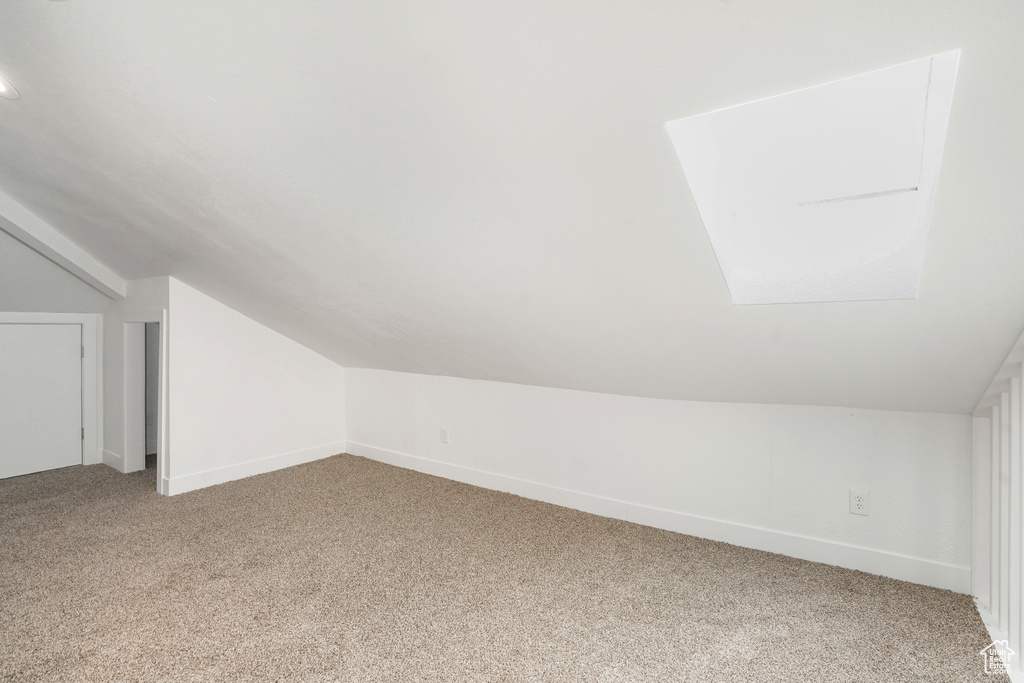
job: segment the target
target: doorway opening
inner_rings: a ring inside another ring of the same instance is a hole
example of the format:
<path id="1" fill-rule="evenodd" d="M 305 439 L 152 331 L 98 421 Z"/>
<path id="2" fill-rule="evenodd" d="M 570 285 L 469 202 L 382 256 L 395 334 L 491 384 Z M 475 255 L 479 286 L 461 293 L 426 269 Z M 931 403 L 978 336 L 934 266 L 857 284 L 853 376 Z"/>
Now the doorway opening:
<path id="1" fill-rule="evenodd" d="M 154 473 L 157 491 L 165 493 L 167 478 L 166 409 L 166 311 L 134 314 L 124 325 L 124 473 L 150 469 Z"/>
<path id="2" fill-rule="evenodd" d="M 144 408 L 145 418 L 145 469 L 155 469 L 157 465 L 157 423 L 159 392 L 159 352 L 160 338 L 159 323 L 145 323 L 145 404 Z"/>

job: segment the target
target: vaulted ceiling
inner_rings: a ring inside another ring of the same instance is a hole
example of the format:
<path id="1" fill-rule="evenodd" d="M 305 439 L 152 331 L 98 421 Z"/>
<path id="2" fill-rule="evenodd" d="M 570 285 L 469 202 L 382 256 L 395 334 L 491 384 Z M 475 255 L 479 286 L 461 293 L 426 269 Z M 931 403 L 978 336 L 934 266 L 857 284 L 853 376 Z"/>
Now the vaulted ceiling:
<path id="1" fill-rule="evenodd" d="M 1017 1 L 741 0 L 474 2 L 270 0 L 10 0 L 0 5 L 0 70 L 22 93 L 19 101 L 0 100 L 0 188 L 127 279 L 171 274 L 343 364 L 663 398 L 828 405 L 903 410 L 970 412 L 1024 325 L 1024 90 L 1023 5 Z M 959 48 L 962 53 L 920 288 L 914 300 L 735 307 L 664 126 L 669 121 Z"/>

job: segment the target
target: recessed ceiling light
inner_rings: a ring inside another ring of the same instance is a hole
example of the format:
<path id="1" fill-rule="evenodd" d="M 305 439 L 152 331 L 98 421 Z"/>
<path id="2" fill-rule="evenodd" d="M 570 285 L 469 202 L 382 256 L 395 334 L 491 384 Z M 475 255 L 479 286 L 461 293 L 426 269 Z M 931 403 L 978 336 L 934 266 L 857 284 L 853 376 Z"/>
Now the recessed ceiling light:
<path id="1" fill-rule="evenodd" d="M 0 98 L 11 100 L 16 100 L 20 98 L 20 95 L 16 88 L 4 77 L 0 75 Z"/>

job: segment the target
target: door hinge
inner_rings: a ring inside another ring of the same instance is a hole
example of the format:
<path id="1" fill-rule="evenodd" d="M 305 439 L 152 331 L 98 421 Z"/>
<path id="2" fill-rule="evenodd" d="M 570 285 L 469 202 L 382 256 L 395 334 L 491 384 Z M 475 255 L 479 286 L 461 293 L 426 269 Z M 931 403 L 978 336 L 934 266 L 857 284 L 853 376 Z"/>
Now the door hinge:
<path id="1" fill-rule="evenodd" d="M 85 427 L 81 428 L 81 439 L 84 440 L 85 432 L 84 428 Z"/>

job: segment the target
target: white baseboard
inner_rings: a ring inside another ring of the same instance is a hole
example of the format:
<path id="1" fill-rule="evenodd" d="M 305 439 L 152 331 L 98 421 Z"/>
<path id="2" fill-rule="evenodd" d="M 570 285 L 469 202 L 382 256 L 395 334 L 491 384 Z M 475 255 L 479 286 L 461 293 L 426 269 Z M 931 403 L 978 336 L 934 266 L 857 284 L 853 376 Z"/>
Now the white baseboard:
<path id="1" fill-rule="evenodd" d="M 120 455 L 103 449 L 101 462 L 115 469 L 119 472 L 124 473 L 125 470 L 124 465 L 124 458 Z"/>
<path id="2" fill-rule="evenodd" d="M 273 471 L 292 466 L 302 464 L 345 452 L 346 442 L 338 442 L 255 460 L 181 476 L 172 477 L 164 481 L 166 495 L 175 495 L 202 488 Z"/>
<path id="3" fill-rule="evenodd" d="M 489 489 L 501 491 L 590 513 L 708 539 L 856 570 L 966 594 L 971 591 L 970 568 L 941 563 L 889 552 L 673 511 L 577 491 L 378 448 L 348 441 L 346 453 Z"/>

